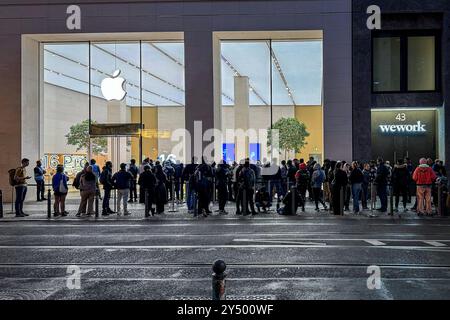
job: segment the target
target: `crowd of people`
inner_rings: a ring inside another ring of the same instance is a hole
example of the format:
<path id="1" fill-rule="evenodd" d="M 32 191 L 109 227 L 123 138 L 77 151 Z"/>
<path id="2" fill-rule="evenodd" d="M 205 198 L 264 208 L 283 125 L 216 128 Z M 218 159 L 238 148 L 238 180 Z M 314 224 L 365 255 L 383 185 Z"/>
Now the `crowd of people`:
<path id="1" fill-rule="evenodd" d="M 130 215 L 128 203 L 138 203 L 145 204 L 146 215 L 162 214 L 168 201 L 181 203 L 184 199 L 189 213 L 206 217 L 212 213 L 212 200 L 217 198 L 219 214 L 229 214 L 226 210 L 227 204 L 233 201 L 236 215 L 254 215 L 271 211 L 284 215 L 295 215 L 300 208 L 303 213 L 308 200 L 315 205 L 315 211 L 330 210 L 335 216 L 351 210 L 355 215 L 368 208 L 369 200 L 372 206 L 379 199 L 380 207 L 375 209 L 382 213 L 388 212 L 388 195 L 392 194 L 394 212 L 408 211 L 407 205 L 414 199 L 415 203 L 410 209 L 417 212 L 418 216 L 433 214 L 433 208 L 442 197 L 438 197 L 438 190 L 447 192 L 448 186 L 446 170 L 442 161 L 422 158 L 416 166 L 408 159 L 398 159 L 394 166 L 380 158 L 375 161 L 348 163 L 344 161 L 334 161 L 326 159 L 322 165 L 311 158 L 307 161 L 301 159 L 283 160 L 280 165 L 273 163 L 252 162 L 248 159 L 230 164 L 222 161 L 218 164 L 204 161 L 198 163 L 194 157 L 188 165 L 178 162 L 166 161 L 162 163 L 147 158 L 139 166 L 133 158 L 129 164 L 121 163 L 117 172 L 113 172 L 113 163 L 108 160 L 101 169 L 94 159 L 86 163 L 83 169 L 73 179 L 72 186 L 79 190 L 81 200 L 76 216 L 89 216 L 94 214 L 94 200 L 97 195 L 102 201 L 102 215 L 107 216 L 111 214 Z M 65 202 L 69 189 L 69 177 L 65 174 L 63 165 L 58 165 L 55 173 L 52 177 L 52 187 L 54 195 L 53 216 L 67 216 Z M 23 211 L 23 204 L 27 191 L 27 180 L 32 179 L 27 174 L 26 169 L 29 165 L 29 159 L 23 159 L 20 167 L 10 170 L 10 184 L 14 186 L 16 191 L 15 211 L 17 217 L 28 216 Z M 37 189 L 37 201 L 47 200 L 44 196 L 44 170 L 41 162 L 37 161 L 34 173 Z M 110 205 L 112 190 L 117 192 L 117 212 L 113 211 Z M 450 197 L 442 202 L 444 208 L 450 206 Z M 399 208 L 401 197 L 403 209 Z"/>

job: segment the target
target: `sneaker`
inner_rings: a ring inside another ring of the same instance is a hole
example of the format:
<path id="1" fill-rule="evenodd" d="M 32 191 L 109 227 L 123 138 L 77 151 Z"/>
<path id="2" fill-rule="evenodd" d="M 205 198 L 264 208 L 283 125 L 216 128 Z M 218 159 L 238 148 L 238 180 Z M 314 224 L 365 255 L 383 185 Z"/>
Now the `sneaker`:
<path id="1" fill-rule="evenodd" d="M 133 200 L 131 198 L 129 201 L 128 199 L 128 203 L 133 203 Z"/>
<path id="2" fill-rule="evenodd" d="M 107 208 L 106 211 L 108 214 L 112 214 L 117 213 L 115 212 L 109 208 Z"/>
<path id="3" fill-rule="evenodd" d="M 27 214 L 22 211 L 21 214 L 26 217 L 27 216 L 29 216 L 29 214 Z"/>
<path id="4" fill-rule="evenodd" d="M 69 213 L 70 212 L 65 211 L 60 215 L 63 217 L 67 216 Z"/>
<path id="5" fill-rule="evenodd" d="M 21 214 L 16 214 L 15 217 L 25 217 L 25 215 Z"/>

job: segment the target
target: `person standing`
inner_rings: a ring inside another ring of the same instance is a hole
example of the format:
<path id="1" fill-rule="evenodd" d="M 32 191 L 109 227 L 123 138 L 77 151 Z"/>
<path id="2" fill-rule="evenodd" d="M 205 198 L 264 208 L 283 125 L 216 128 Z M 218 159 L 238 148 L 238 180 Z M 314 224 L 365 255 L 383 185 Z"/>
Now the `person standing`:
<path id="1" fill-rule="evenodd" d="M 102 203 L 102 216 L 107 216 L 110 214 L 115 213 L 114 211 L 110 209 L 110 204 L 111 192 L 114 187 L 112 179 L 112 166 L 113 166 L 111 161 L 107 161 L 104 166 L 100 176 L 100 182 L 103 186 L 104 191 L 104 195 Z"/>
<path id="2" fill-rule="evenodd" d="M 393 193 L 395 197 L 395 212 L 399 212 L 399 205 L 400 195 L 402 196 L 403 206 L 403 212 L 406 212 L 407 210 L 408 190 L 410 182 L 410 177 L 408 169 L 406 164 L 404 164 L 404 159 L 397 159 L 397 163 L 394 167 L 392 172 L 392 176 L 391 180 L 393 188 Z"/>
<path id="3" fill-rule="evenodd" d="M 249 159 L 246 159 L 243 166 L 242 170 L 240 170 L 238 178 L 239 189 L 236 204 L 236 214 L 242 214 L 241 207 L 244 211 L 244 215 L 253 214 L 251 215 L 256 215 L 257 213 L 254 206 L 254 202 L 253 198 L 254 192 L 254 188 L 256 179 L 254 171 L 250 167 L 250 163 Z"/>
<path id="4" fill-rule="evenodd" d="M 36 166 L 34 169 L 34 177 L 36 184 L 36 190 L 37 202 L 41 202 L 42 201 L 47 200 L 44 195 L 45 195 L 45 181 L 44 176 L 46 172 L 42 167 L 42 163 L 40 160 L 36 161 Z"/>
<path id="5" fill-rule="evenodd" d="M 148 205 L 148 209 L 151 212 L 152 216 L 155 214 L 155 210 L 153 207 L 153 203 L 155 203 L 155 191 L 156 179 L 149 165 L 148 165 L 144 167 L 144 171 L 139 175 L 138 185 L 139 184 L 141 192 L 144 192 L 144 196 L 145 198 L 145 193 L 147 193 Z M 150 212 L 145 212 L 146 215 Z"/>
<path id="6" fill-rule="evenodd" d="M 387 190 L 389 175 L 389 170 L 387 166 L 385 164 L 382 158 L 378 158 L 377 161 L 377 165 L 374 183 L 375 183 L 378 197 L 380 198 L 381 206 L 377 211 L 384 213 L 387 211 Z"/>
<path id="7" fill-rule="evenodd" d="M 352 169 L 349 176 L 349 180 L 351 185 L 352 196 L 353 202 L 353 213 L 358 214 L 360 210 L 359 207 L 359 202 L 361 197 L 362 191 L 362 187 L 364 180 L 364 176 L 359 166 L 358 162 L 354 161 L 352 163 Z"/>
<path id="8" fill-rule="evenodd" d="M 186 202 L 188 210 L 188 212 L 192 213 L 194 211 L 196 199 L 195 196 L 196 192 L 195 188 L 194 173 L 196 170 L 198 165 L 195 157 L 193 157 L 192 156 L 191 163 L 186 165 L 183 170 L 182 172 L 183 180 L 186 181 Z"/>
<path id="9" fill-rule="evenodd" d="M 139 173 L 139 169 L 136 165 L 136 161 L 135 159 L 131 159 L 128 169 L 128 172 L 132 175 L 133 179 L 130 182 L 129 194 L 129 198 L 128 202 L 132 203 L 133 202 L 137 202 L 137 178 Z"/>
<path id="10" fill-rule="evenodd" d="M 333 176 L 332 187 L 332 203 L 333 211 L 334 215 L 341 215 L 341 209 L 344 205 L 343 200 L 345 199 L 341 199 L 341 194 L 347 186 L 348 182 L 348 177 L 346 172 L 342 168 L 342 162 L 337 162 L 335 168 Z"/>
<path id="11" fill-rule="evenodd" d="M 228 190 L 227 192 L 228 182 L 229 172 L 227 164 L 222 160 L 217 167 L 215 174 L 216 185 L 218 197 L 219 209 L 219 214 L 228 214 L 225 210 L 225 206 L 228 198 Z"/>
<path id="12" fill-rule="evenodd" d="M 168 200 L 166 187 L 167 179 L 162 167 L 160 164 L 156 164 L 155 167 L 155 174 L 154 172 L 156 182 L 155 185 L 155 197 L 154 197 L 156 208 L 156 214 L 160 214 L 164 213 L 164 207 Z"/>
<path id="13" fill-rule="evenodd" d="M 68 187 L 67 183 L 69 179 L 64 173 L 64 166 L 58 164 L 56 174 L 52 178 L 52 186 L 54 193 L 54 217 L 61 216 L 67 216 L 68 212 L 65 209 L 65 201 L 68 191 Z"/>
<path id="14" fill-rule="evenodd" d="M 319 163 L 316 163 L 313 168 L 314 169 L 313 173 L 311 177 L 311 184 L 314 201 L 315 201 L 316 211 L 320 211 L 319 206 L 319 201 L 323 206 L 324 210 L 328 210 L 328 209 L 325 203 L 322 198 L 321 191 L 322 193 L 322 186 L 325 179 L 325 174 L 321 167 Z"/>
<path id="15" fill-rule="evenodd" d="M 371 176 L 370 165 L 369 163 L 365 163 L 362 171 L 363 175 L 362 192 L 362 202 L 363 210 L 365 210 L 369 209 L 368 206 L 368 200 L 370 199 L 369 186 L 371 182 Z"/>
<path id="16" fill-rule="evenodd" d="M 87 166 L 85 173 L 81 175 L 80 180 L 79 189 L 80 187 L 81 201 L 79 207 L 78 212 L 76 216 L 79 217 L 83 214 L 90 216 L 94 213 L 93 209 L 94 199 L 98 189 L 97 182 L 97 178 L 93 171 L 92 166 Z"/>
<path id="17" fill-rule="evenodd" d="M 431 188 L 433 184 L 436 179 L 436 175 L 432 169 L 427 163 L 427 159 L 421 158 L 419 162 L 419 166 L 415 170 L 413 174 L 413 179 L 416 183 L 417 187 L 417 212 L 420 217 L 424 214 L 428 216 L 432 216 L 431 197 Z"/>
<path id="18" fill-rule="evenodd" d="M 306 194 L 307 191 L 310 185 L 310 175 L 307 166 L 304 162 L 300 162 L 299 166 L 299 170 L 297 172 L 295 176 L 297 190 L 302 198 L 302 203 L 301 201 L 302 208 L 302 212 L 305 212 Z"/>
<path id="19" fill-rule="evenodd" d="M 15 169 L 14 176 L 14 185 L 16 194 L 15 207 L 15 211 L 16 217 L 24 217 L 29 215 L 23 212 L 23 207 L 27 192 L 27 180 L 31 179 L 31 177 L 27 175 L 27 171 L 26 169 L 29 165 L 29 159 L 25 158 L 21 162 L 21 166 Z"/>
<path id="20" fill-rule="evenodd" d="M 130 212 L 128 211 L 127 202 L 131 181 L 133 178 L 132 174 L 126 170 L 126 164 L 121 162 L 120 166 L 120 170 L 113 175 L 112 180 L 114 186 L 117 190 L 118 196 L 118 207 L 117 214 L 120 215 L 121 213 L 121 201 L 123 204 L 123 213 L 125 216 L 130 215 Z"/>
<path id="21" fill-rule="evenodd" d="M 198 210 L 197 214 L 203 214 L 205 217 L 212 213 L 209 208 L 209 206 L 211 199 L 211 191 L 213 186 L 212 183 L 212 179 L 214 175 L 213 170 L 202 158 L 202 163 L 198 166 L 194 175 L 195 177 L 195 185 L 198 195 Z"/>

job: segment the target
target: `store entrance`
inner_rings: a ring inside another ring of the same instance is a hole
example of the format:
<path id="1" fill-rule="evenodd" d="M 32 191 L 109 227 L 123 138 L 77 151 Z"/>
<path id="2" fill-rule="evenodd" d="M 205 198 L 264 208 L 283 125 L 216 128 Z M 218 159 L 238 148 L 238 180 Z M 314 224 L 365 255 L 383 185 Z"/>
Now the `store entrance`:
<path id="1" fill-rule="evenodd" d="M 435 110 L 372 110 L 372 158 L 382 157 L 384 160 L 389 161 L 393 164 L 399 159 L 410 158 L 414 164 L 418 163 L 419 159 L 423 157 L 435 159 L 437 156 L 437 132 L 436 127 L 437 123 L 436 118 L 437 114 Z"/>

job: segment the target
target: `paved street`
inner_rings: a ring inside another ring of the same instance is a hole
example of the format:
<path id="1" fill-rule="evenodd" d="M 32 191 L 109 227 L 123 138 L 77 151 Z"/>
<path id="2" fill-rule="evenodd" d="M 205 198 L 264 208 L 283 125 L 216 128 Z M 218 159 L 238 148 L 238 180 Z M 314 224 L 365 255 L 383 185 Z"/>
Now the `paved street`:
<path id="1" fill-rule="evenodd" d="M 316 214 L 308 207 L 308 213 L 294 217 L 264 214 L 253 217 L 237 217 L 233 214 L 194 219 L 181 207 L 178 212 L 145 219 L 139 206 L 132 206 L 133 216 L 77 219 L 73 216 L 46 220 L 45 205 L 26 204 L 31 217 L 18 220 L 7 214 L 0 221 L 0 299 L 188 299 L 209 298 L 211 294 L 211 263 L 218 258 L 228 263 L 227 294 L 232 299 L 450 299 L 450 220 L 445 218 L 417 218 L 412 212 L 400 218 L 384 216 L 369 219 L 366 215 L 335 217 L 325 212 Z M 381 267 L 381 289 L 372 291 L 367 288 L 367 266 L 375 265 Z M 70 290 L 66 287 L 68 265 L 75 265 L 81 268 L 81 289 Z"/>

